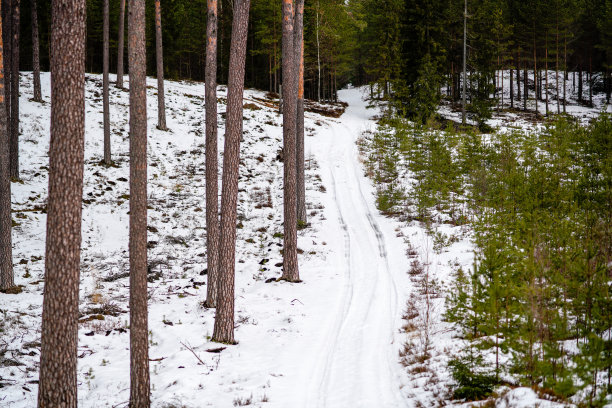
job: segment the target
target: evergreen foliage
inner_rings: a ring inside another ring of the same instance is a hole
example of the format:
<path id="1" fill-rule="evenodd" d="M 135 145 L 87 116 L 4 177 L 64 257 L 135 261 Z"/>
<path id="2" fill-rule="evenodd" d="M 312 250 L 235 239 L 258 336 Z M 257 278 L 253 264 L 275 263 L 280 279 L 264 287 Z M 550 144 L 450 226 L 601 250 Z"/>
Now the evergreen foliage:
<path id="1" fill-rule="evenodd" d="M 572 397 L 591 406 L 600 406 L 611 391 L 607 385 L 612 369 L 612 307 L 610 263 L 612 246 L 612 116 L 602 114 L 590 124 L 584 127 L 568 116 L 549 123 L 540 131 L 504 133 L 483 136 L 474 132 L 458 134 L 451 130 L 441 131 L 413 124 L 402 119 L 388 120 L 379 132 L 365 139 L 363 150 L 369 152 L 368 169 L 376 174 L 379 202 L 387 203 L 399 179 L 408 177 L 414 182 L 403 191 L 405 200 L 395 196 L 394 208 L 401 208 L 404 216 L 426 222 L 470 223 L 476 248 L 474 266 L 468 271 L 458 269 L 447 302 L 446 320 L 456 325 L 469 345 L 468 352 L 452 361 L 449 366 L 457 385 L 454 397 L 472 399 L 486 395 L 502 376 L 510 376 L 522 384 L 541 388 L 562 398 Z"/>

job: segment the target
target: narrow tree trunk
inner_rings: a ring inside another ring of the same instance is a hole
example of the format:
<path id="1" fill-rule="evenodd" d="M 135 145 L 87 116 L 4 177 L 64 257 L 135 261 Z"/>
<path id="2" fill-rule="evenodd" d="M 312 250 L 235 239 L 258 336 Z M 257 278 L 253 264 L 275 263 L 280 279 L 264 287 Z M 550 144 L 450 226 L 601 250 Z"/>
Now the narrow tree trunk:
<path id="1" fill-rule="evenodd" d="M 20 51 L 19 46 L 20 20 L 20 0 L 12 0 L 12 27 L 11 62 L 12 66 L 11 73 L 11 145 L 10 144 L 11 154 L 10 162 L 11 170 L 11 179 L 19 179 L 19 55 Z"/>
<path id="2" fill-rule="evenodd" d="M 283 0 L 283 41 L 282 45 L 283 67 L 283 90 L 284 94 L 283 115 L 283 130 L 284 172 L 284 223 L 283 272 L 281 279 L 293 282 L 299 281 L 299 276 L 297 254 L 297 212 L 296 189 L 296 129 L 297 107 L 297 65 L 295 61 L 293 13 L 293 0 Z"/>
<path id="3" fill-rule="evenodd" d="M 273 45 L 274 61 L 274 69 L 273 67 L 274 75 L 274 92 L 278 93 L 278 79 L 277 70 L 278 72 L 277 66 L 278 62 L 277 47 L 277 36 L 276 29 L 277 17 L 276 12 L 277 14 L 276 8 L 274 8 L 274 14 L 273 31 L 274 43 L 273 41 L 274 47 Z"/>
<path id="4" fill-rule="evenodd" d="M 110 117 L 109 108 L 109 0 L 104 0 L 103 23 L 103 109 L 104 153 L 104 165 L 111 165 Z"/>
<path id="5" fill-rule="evenodd" d="M 545 50 L 545 77 L 544 79 L 545 83 L 544 87 L 545 95 L 545 106 L 546 116 L 548 116 L 549 112 L 549 101 L 548 84 L 549 86 L 548 79 L 548 41 L 547 43 L 548 37 L 548 32 L 546 32 L 545 43 L 546 41 Z"/>
<path id="6" fill-rule="evenodd" d="M 451 70 L 450 77 L 450 95 L 451 103 L 454 103 L 455 99 L 455 73 L 454 64 L 452 60 L 451 62 L 451 67 L 450 72 Z"/>
<path id="7" fill-rule="evenodd" d="M 582 94 L 583 96 L 583 81 L 582 64 L 579 69 L 578 80 L 578 101 L 581 102 L 583 101 Z"/>
<path id="8" fill-rule="evenodd" d="M 158 121 L 157 128 L 164 131 L 168 130 L 166 124 L 165 102 L 164 79 L 163 56 L 162 34 L 161 19 L 161 11 L 160 0 L 155 0 L 155 15 L 156 37 L 156 55 L 157 73 L 158 95 Z"/>
<path id="9" fill-rule="evenodd" d="M 52 0 L 51 57 L 51 130 L 49 157 L 49 183 L 45 267 L 45 286 L 43 302 L 38 407 L 77 408 L 77 355 L 82 199 L 84 160 L 85 103 L 84 76 L 86 0 Z"/>
<path id="10" fill-rule="evenodd" d="M 524 111 L 527 111 L 527 104 L 529 96 L 528 83 L 528 71 L 527 67 L 528 63 L 527 58 L 525 61 L 523 81 L 523 89 L 524 87 L 523 94 L 523 99 L 524 97 L 523 103 L 524 107 Z"/>
<path id="11" fill-rule="evenodd" d="M 240 140 L 242 135 L 243 123 L 242 119 L 246 48 L 250 0 L 234 0 L 232 34 L 230 48 L 230 60 L 228 84 L 226 127 L 223 169 L 219 259 L 217 311 L 214 324 L 213 341 L 234 344 L 234 290 L 235 268 L 235 252 L 238 186 L 240 153 Z"/>
<path id="12" fill-rule="evenodd" d="M 537 73 L 537 91 L 538 100 L 541 101 L 543 100 L 543 93 L 542 89 L 543 79 L 542 81 L 543 75 L 541 70 L 538 70 Z"/>
<path id="13" fill-rule="evenodd" d="M 504 102 L 504 70 L 502 65 L 501 74 L 501 107 L 503 110 Z"/>
<path id="14" fill-rule="evenodd" d="M 510 75 L 509 80 L 510 78 L 510 85 L 509 83 L 510 89 L 509 87 L 510 97 L 510 107 L 513 108 L 514 108 L 514 85 L 513 81 L 514 71 L 513 69 L 510 69 Z"/>
<path id="15" fill-rule="evenodd" d="M 221 80 L 217 82 L 227 83 L 227 77 L 224 77 L 225 72 L 224 63 L 224 54 L 223 56 L 224 51 L 223 46 L 225 34 L 225 30 L 222 29 L 218 34 L 218 62 L 220 65 L 218 68 L 220 79 Z M 218 3 L 218 19 L 222 19 L 223 13 L 223 0 Z M 230 39 L 230 48 L 231 46 L 231 37 Z"/>
<path id="16" fill-rule="evenodd" d="M 116 87 L 121 89 L 123 86 L 124 64 L 124 39 L 125 29 L 124 25 L 125 21 L 125 0 L 120 0 L 119 20 L 118 35 L 118 45 L 117 66 L 117 70 Z"/>
<path id="17" fill-rule="evenodd" d="M 317 101 L 320 102 L 321 100 L 321 73 L 320 50 L 319 27 L 319 2 L 318 0 L 315 12 L 316 18 L 316 33 L 317 55 L 317 64 L 318 72 Z"/>
<path id="18" fill-rule="evenodd" d="M 466 75 L 467 45 L 467 0 L 464 0 L 464 17 L 463 48 L 463 68 L 462 101 L 462 125 L 466 125 L 466 83 L 467 79 Z"/>
<path id="19" fill-rule="evenodd" d="M 556 89 L 557 111 L 558 114 L 560 114 L 560 108 L 559 85 L 559 37 L 558 16 L 558 12 L 560 11 L 557 11 L 557 15 L 556 36 L 556 46 L 555 59 L 556 57 L 555 66 L 555 71 Z"/>
<path id="20" fill-rule="evenodd" d="M 606 103 L 609 104 L 610 102 L 610 95 L 612 92 L 612 75 L 610 75 L 610 69 L 606 67 L 606 80 L 607 78 L 606 87 Z M 612 54 L 610 57 L 611 57 L 612 60 Z"/>
<path id="21" fill-rule="evenodd" d="M 11 94 L 12 82 L 11 78 L 12 70 L 12 19 L 12 8 L 13 10 L 12 0 L 2 0 L 2 19 L 3 31 L 4 53 L 4 60 L 5 74 L 4 78 L 5 90 L 5 103 L 7 119 L 7 130 L 9 137 L 9 147 L 11 142 L 12 129 L 11 112 L 11 105 L 12 99 Z M 10 155 L 9 157 L 9 164 L 10 162 Z M 10 163 L 9 165 L 9 172 L 10 170 Z"/>
<path id="22" fill-rule="evenodd" d="M 534 61 L 533 59 L 534 67 L 534 92 L 535 108 L 536 118 L 539 114 L 538 109 L 538 82 L 537 75 L 538 77 L 537 64 L 537 55 L 535 31 L 535 22 L 533 28 L 534 29 L 533 48 L 533 53 Z"/>
<path id="23" fill-rule="evenodd" d="M 38 102 L 42 102 L 40 75 L 40 65 L 39 34 L 38 25 L 37 0 L 31 0 L 31 8 L 32 30 L 32 44 L 33 66 L 33 101 Z"/>
<path id="24" fill-rule="evenodd" d="M 593 108 L 593 94 L 592 90 L 593 86 L 592 67 L 592 60 L 591 51 L 589 54 L 589 71 L 588 75 L 589 81 L 588 80 L 589 88 L 589 106 Z"/>
<path id="25" fill-rule="evenodd" d="M 520 101 L 521 99 L 521 91 L 520 72 L 520 54 L 518 54 L 517 57 L 517 68 L 516 72 L 517 92 L 517 101 Z"/>
<path id="26" fill-rule="evenodd" d="M 148 407 L 150 403 L 150 381 L 148 351 L 147 277 L 147 131 L 146 84 L 145 0 L 129 0 L 128 35 L 129 100 L 130 148 L 130 207 L 129 238 L 130 270 L 130 407 Z"/>
<path id="27" fill-rule="evenodd" d="M 218 130 L 217 123 L 217 95 L 216 90 L 217 82 L 217 0 L 207 0 L 207 40 L 205 81 L 206 153 L 206 215 L 207 237 L 207 259 L 208 275 L 206 307 L 216 307 L 217 302 L 219 249 L 219 225 L 218 202 L 218 163 L 217 134 Z"/>
<path id="28" fill-rule="evenodd" d="M 0 79 L 0 290 L 5 290 L 14 286 L 14 276 L 12 258 L 12 230 L 11 197 L 10 166 L 9 135 L 7 127 L 7 113 L 5 107 L 6 102 L 4 81 Z M 2 30 L 2 24 L 0 24 L 0 78 L 4 78 L 4 56 Z"/>
<path id="29" fill-rule="evenodd" d="M 304 31 L 303 21 L 304 11 L 304 0 L 296 0 L 295 27 L 295 39 L 294 43 L 295 55 L 295 59 L 297 66 L 298 81 L 297 102 L 296 141 L 296 156 L 297 162 L 296 166 L 297 176 L 297 220 L 305 225 L 307 221 L 305 198 L 304 138 L 304 41 L 303 37 Z"/>
<path id="30" fill-rule="evenodd" d="M 563 113 L 566 113 L 566 91 L 567 71 L 567 40 L 568 39 L 564 38 L 564 64 L 563 85 Z"/>

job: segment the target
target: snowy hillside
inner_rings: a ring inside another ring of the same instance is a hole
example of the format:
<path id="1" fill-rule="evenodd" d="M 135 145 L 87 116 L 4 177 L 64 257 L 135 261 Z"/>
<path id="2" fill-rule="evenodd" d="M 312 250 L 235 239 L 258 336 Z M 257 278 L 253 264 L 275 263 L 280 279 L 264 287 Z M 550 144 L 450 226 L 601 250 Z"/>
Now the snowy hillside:
<path id="1" fill-rule="evenodd" d="M 275 282 L 281 273 L 282 221 L 282 120 L 275 101 L 260 91 L 246 90 L 239 190 L 236 293 L 236 346 L 223 346 L 209 341 L 213 328 L 214 310 L 204 308 L 206 281 L 203 83 L 168 81 L 166 98 L 169 132 L 156 130 L 155 80 L 148 78 L 149 154 L 149 335 L 153 407 L 400 407 L 449 405 L 451 380 L 446 362 L 464 346 L 450 324 L 442 322 L 446 286 L 457 269 L 471 266 L 474 248 L 468 227 L 439 223 L 434 234 L 416 220 L 408 223 L 380 215 L 375 206 L 375 187 L 365 175 L 357 142 L 364 132 L 374 132 L 376 109 L 368 109 L 360 89 L 343 90 L 338 96 L 349 105 L 340 119 L 306 111 L 306 152 L 308 227 L 298 233 L 301 284 Z M 101 75 L 87 75 L 87 111 L 78 369 L 80 407 L 127 407 L 129 395 L 128 238 L 128 92 L 111 87 L 112 152 L 116 167 L 102 167 L 102 118 Z M 21 138 L 22 182 L 13 184 L 15 282 L 23 287 L 23 294 L 0 296 L 1 327 L 0 348 L 0 406 L 30 408 L 36 404 L 40 339 L 42 292 L 44 287 L 45 215 L 49 134 L 49 74 L 43 74 L 44 104 L 30 102 L 30 74 L 22 75 L 21 112 Z M 539 399 L 533 391 L 518 387 L 497 401 L 503 407 L 559 406 Z M 219 87 L 220 147 L 223 141 L 226 89 Z M 418 360 L 425 347 L 429 356 L 427 362 Z M 442 246 L 438 237 L 449 239 Z"/>
<path id="2" fill-rule="evenodd" d="M 402 406 L 399 379 L 401 372 L 397 356 L 401 344 L 397 331 L 403 299 L 402 240 L 385 241 L 392 235 L 391 223 L 375 214 L 370 190 L 355 162 L 355 139 L 369 123 L 363 111 L 337 120 L 306 112 L 307 203 L 310 227 L 298 233 L 302 284 L 266 282 L 281 275 L 282 164 L 277 156 L 281 146 L 281 117 L 263 92 L 246 90 L 240 180 L 236 301 L 238 345 L 218 352 L 219 345 L 208 341 L 212 332 L 214 311 L 204 309 L 206 274 L 204 206 L 203 83 L 167 82 L 168 133 L 155 129 L 155 87 L 149 78 L 149 316 L 153 406 L 228 406 L 246 404 L 283 407 L 299 402 L 307 406 L 322 406 L 329 396 L 329 406 L 344 406 L 351 399 L 372 406 L 385 393 L 393 406 Z M 112 150 L 116 168 L 101 167 L 102 138 L 101 76 L 87 75 L 86 167 L 83 207 L 83 239 L 79 344 L 79 400 L 82 407 L 126 406 L 129 394 L 128 305 L 128 91 L 111 88 Z M 0 308 L 3 314 L 2 357 L 0 372 L 3 407 L 32 407 L 36 402 L 44 264 L 45 209 L 49 134 L 49 75 L 43 74 L 44 105 L 29 101 L 30 75 L 22 75 L 21 161 L 23 183 L 13 183 L 15 283 L 24 286 L 22 295 L 1 295 Z M 223 119 L 225 88 L 220 89 L 220 115 Z M 360 100 L 359 90 L 346 93 L 350 99 Z"/>

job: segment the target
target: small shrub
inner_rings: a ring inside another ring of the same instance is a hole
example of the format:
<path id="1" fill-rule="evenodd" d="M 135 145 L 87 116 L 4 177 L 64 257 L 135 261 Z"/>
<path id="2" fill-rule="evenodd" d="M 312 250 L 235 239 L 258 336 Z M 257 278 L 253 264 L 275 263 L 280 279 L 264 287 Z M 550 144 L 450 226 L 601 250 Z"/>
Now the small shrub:
<path id="1" fill-rule="evenodd" d="M 464 358 L 459 358 L 451 360 L 448 364 L 453 378 L 457 384 L 457 388 L 454 390 L 453 397 L 456 399 L 464 399 L 470 401 L 479 400 L 491 394 L 494 387 L 497 383 L 495 376 L 485 372 L 480 372 L 476 370 L 476 366 L 480 366 L 471 356 Z"/>

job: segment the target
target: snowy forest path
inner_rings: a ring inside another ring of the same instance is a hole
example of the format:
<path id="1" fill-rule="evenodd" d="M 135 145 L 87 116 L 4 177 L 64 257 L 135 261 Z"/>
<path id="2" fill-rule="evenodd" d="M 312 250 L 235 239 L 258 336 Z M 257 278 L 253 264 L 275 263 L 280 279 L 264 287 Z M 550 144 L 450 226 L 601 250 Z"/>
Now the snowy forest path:
<path id="1" fill-rule="evenodd" d="M 342 287 L 337 295 L 339 299 L 337 310 L 331 311 L 334 315 L 320 337 L 318 350 L 309 370 L 302 407 L 404 407 L 405 403 L 400 391 L 398 358 L 395 340 L 401 308 L 395 276 L 401 271 L 393 261 L 401 245 L 392 245 L 393 254 L 389 254 L 388 241 L 399 241 L 391 228 L 382 228 L 379 224 L 380 216 L 375 207 L 371 184 L 365 177 L 359 161 L 356 141 L 362 132 L 374 124 L 370 119 L 372 112 L 368 111 L 358 88 L 341 92 L 340 97 L 349 103 L 347 110 L 312 146 L 313 153 L 320 165 L 324 183 L 329 187 L 333 205 L 329 209 L 328 228 L 338 230 L 342 238 L 332 242 L 336 269 L 342 276 Z"/>

